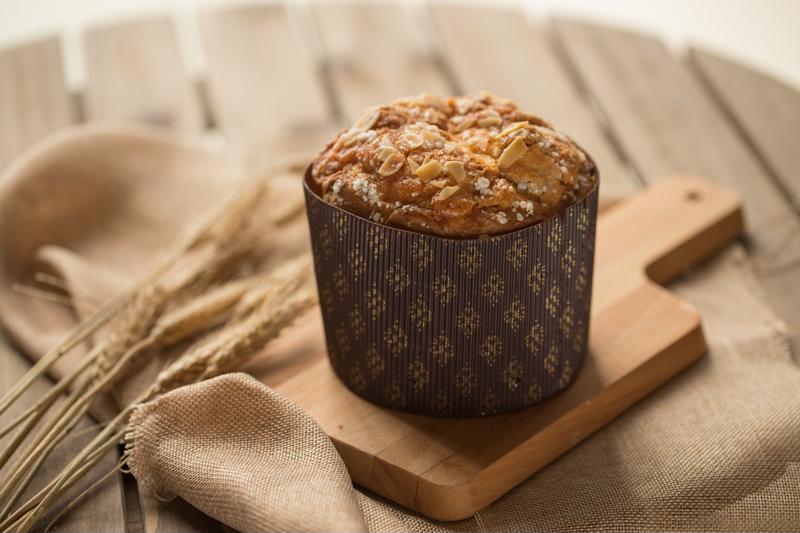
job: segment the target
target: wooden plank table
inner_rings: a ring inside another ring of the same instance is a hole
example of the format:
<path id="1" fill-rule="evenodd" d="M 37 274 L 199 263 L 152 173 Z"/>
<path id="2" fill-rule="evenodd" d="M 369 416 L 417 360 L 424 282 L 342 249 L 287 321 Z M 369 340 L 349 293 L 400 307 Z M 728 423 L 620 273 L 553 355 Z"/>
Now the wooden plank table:
<path id="1" fill-rule="evenodd" d="M 85 86 L 71 92 L 66 86 L 61 41 L 56 37 L 0 51 L 0 167 L 5 166 L 23 149 L 57 129 L 79 121 L 110 118 L 145 122 L 222 139 L 256 170 L 290 150 L 313 151 L 337 128 L 354 119 L 365 106 L 421 91 L 448 94 L 484 89 L 516 99 L 524 108 L 541 115 L 580 140 L 598 161 L 603 173 L 602 200 L 611 201 L 672 174 L 700 174 L 732 185 L 743 195 L 749 234 L 740 244 L 776 314 L 787 324 L 796 355 L 800 338 L 800 214 L 800 154 L 795 146 L 800 135 L 800 92 L 774 79 L 703 50 L 693 48 L 687 57 L 674 55 L 657 38 L 569 20 L 533 24 L 517 11 L 435 4 L 312 4 L 309 8 L 277 4 L 205 10 L 196 14 L 206 69 L 201 80 L 189 76 L 174 19 L 166 15 L 87 29 L 80 44 L 88 72 Z M 219 531 L 221 525 L 179 501 L 167 504 L 138 494 L 133 479 L 112 479 L 60 524 L 61 530 L 154 531 Z M 0 347 L 0 392 L 12 385 L 29 363 L 5 344 Z"/>

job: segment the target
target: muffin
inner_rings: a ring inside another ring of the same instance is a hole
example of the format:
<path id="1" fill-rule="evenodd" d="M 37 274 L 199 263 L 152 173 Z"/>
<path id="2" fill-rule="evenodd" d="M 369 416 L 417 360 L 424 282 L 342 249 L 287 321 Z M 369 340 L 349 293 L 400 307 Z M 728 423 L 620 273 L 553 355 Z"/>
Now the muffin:
<path id="1" fill-rule="evenodd" d="M 304 182 L 317 279 L 330 361 L 335 372 L 351 390 L 373 402 L 418 413 L 455 416 L 482 415 L 517 409 L 542 400 L 565 388 L 574 378 L 582 362 L 588 329 L 599 174 L 591 158 L 571 139 L 540 118 L 520 111 L 512 101 L 486 94 L 444 99 L 428 95 L 405 99 L 367 110 L 354 126 L 339 133 L 309 166 Z"/>

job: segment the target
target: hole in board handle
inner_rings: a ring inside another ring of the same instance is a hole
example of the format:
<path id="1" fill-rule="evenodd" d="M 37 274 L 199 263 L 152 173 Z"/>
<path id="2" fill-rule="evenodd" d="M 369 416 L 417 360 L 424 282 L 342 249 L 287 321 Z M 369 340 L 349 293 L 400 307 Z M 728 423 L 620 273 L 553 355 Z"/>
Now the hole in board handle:
<path id="1" fill-rule="evenodd" d="M 685 197 L 686 201 L 693 203 L 694 202 L 698 202 L 701 200 L 702 196 L 700 192 L 694 189 L 690 190 L 685 193 Z"/>

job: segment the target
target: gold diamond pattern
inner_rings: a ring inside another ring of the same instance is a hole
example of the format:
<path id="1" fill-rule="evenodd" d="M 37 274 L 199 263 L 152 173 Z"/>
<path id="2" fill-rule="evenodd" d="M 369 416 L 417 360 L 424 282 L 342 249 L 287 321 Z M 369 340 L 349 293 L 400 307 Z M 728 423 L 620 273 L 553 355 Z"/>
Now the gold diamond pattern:
<path id="1" fill-rule="evenodd" d="M 353 335 L 356 340 L 360 339 L 366 332 L 366 324 L 362 313 L 360 309 L 356 308 L 351 310 L 348 314 L 349 322 L 351 331 Z"/>
<path id="2" fill-rule="evenodd" d="M 530 288 L 533 290 L 534 294 L 539 295 L 544 287 L 546 280 L 546 274 L 544 265 L 539 261 L 533 266 L 527 278 L 527 282 Z"/>
<path id="3" fill-rule="evenodd" d="M 388 247 L 388 241 L 385 235 L 378 227 L 372 226 L 367 227 L 366 241 L 367 240 L 368 255 L 375 259 L 376 259 L 382 255 Z"/>
<path id="4" fill-rule="evenodd" d="M 348 289 L 348 285 L 347 280 L 344 273 L 344 267 L 340 264 L 334 273 L 333 280 L 337 296 L 341 302 L 344 300 L 347 294 Z"/>
<path id="5" fill-rule="evenodd" d="M 360 366 L 356 365 L 351 369 L 349 377 L 350 385 L 354 391 L 360 393 L 364 391 L 366 387 L 366 381 L 363 373 Z"/>
<path id="6" fill-rule="evenodd" d="M 365 359 L 366 369 L 371 379 L 376 379 L 385 371 L 385 364 L 383 358 L 378 351 L 375 345 L 373 343 L 367 351 Z"/>
<path id="7" fill-rule="evenodd" d="M 516 239 L 511 247 L 506 251 L 506 259 L 516 271 L 523 266 L 527 259 L 528 251 L 527 243 L 521 239 Z"/>
<path id="8" fill-rule="evenodd" d="M 534 320 L 527 334 L 524 339 L 526 345 L 530 352 L 535 353 L 539 352 L 543 345 L 545 334 L 544 329 L 539 322 Z"/>
<path id="9" fill-rule="evenodd" d="M 432 412 L 438 414 L 442 414 L 446 413 L 450 403 L 447 396 L 444 392 L 440 390 L 431 400 L 431 408 Z"/>
<path id="10" fill-rule="evenodd" d="M 493 390 L 489 389 L 486 393 L 481 400 L 480 405 L 480 411 L 481 415 L 489 415 L 497 413 L 499 405 L 499 402 Z"/>
<path id="11" fill-rule="evenodd" d="M 552 225 L 552 227 L 546 241 L 546 246 L 552 253 L 557 254 L 559 251 L 562 243 L 563 237 L 563 227 L 559 219 L 555 219 Z"/>
<path id="12" fill-rule="evenodd" d="M 502 354 L 502 348 L 503 348 L 501 339 L 496 335 L 488 335 L 479 348 L 479 353 L 486 363 L 491 366 L 497 361 Z"/>
<path id="13" fill-rule="evenodd" d="M 390 405 L 395 407 L 400 408 L 404 407 L 406 403 L 406 398 L 399 386 L 394 381 L 386 386 L 384 393 L 384 400 Z"/>
<path id="14" fill-rule="evenodd" d="M 556 317 L 558 313 L 559 308 L 561 301 L 561 290 L 559 286 L 556 285 L 551 288 L 549 293 L 545 301 L 545 309 L 549 312 L 551 316 Z"/>
<path id="15" fill-rule="evenodd" d="M 433 290 L 434 295 L 442 305 L 448 304 L 455 296 L 455 285 L 451 277 L 447 274 L 443 274 L 434 281 Z"/>
<path id="16" fill-rule="evenodd" d="M 502 277 L 495 271 L 495 272 L 491 274 L 485 283 L 482 290 L 483 294 L 491 304 L 495 304 L 499 302 L 504 293 L 505 287 L 505 283 Z"/>
<path id="17" fill-rule="evenodd" d="M 542 397 L 542 391 L 541 386 L 536 382 L 532 382 L 528 387 L 523 397 L 523 402 L 526 404 L 530 404 L 535 403 L 541 401 Z"/>
<path id="18" fill-rule="evenodd" d="M 375 320 L 385 312 L 387 305 L 385 300 L 377 288 L 373 287 L 367 291 L 365 296 L 367 311 L 371 319 Z"/>
<path id="19" fill-rule="evenodd" d="M 410 253 L 411 259 L 418 269 L 422 270 L 428 267 L 432 259 L 432 251 L 428 241 L 419 239 L 421 240 L 416 240 L 412 243 Z"/>
<path id="20" fill-rule="evenodd" d="M 564 388 L 569 384 L 573 377 L 573 368 L 571 363 L 569 360 L 565 360 L 562 368 L 562 372 L 559 378 L 559 388 Z"/>
<path id="21" fill-rule="evenodd" d="M 410 284 L 410 276 L 403 267 L 403 266 L 398 263 L 389 267 L 386 274 L 386 278 L 389 285 L 395 294 L 399 294 L 405 290 Z"/>
<path id="22" fill-rule="evenodd" d="M 431 353 L 435 362 L 442 366 L 446 365 L 454 355 L 454 348 L 448 336 L 443 333 L 434 338 L 431 349 Z"/>
<path id="23" fill-rule="evenodd" d="M 508 325 L 515 333 L 520 327 L 525 317 L 525 306 L 519 298 L 514 298 L 509 306 L 505 311 L 503 315 L 504 320 Z"/>
<path id="24" fill-rule="evenodd" d="M 357 279 L 366 272 L 366 260 L 357 247 L 352 249 L 348 255 L 348 266 L 350 274 L 353 279 Z"/>
<path id="25" fill-rule="evenodd" d="M 428 383 L 430 378 L 430 372 L 421 360 L 422 359 L 417 358 L 408 365 L 407 376 L 412 387 L 415 392 L 422 390 Z"/>
<path id="26" fill-rule="evenodd" d="M 512 358 L 502 373 L 502 380 L 510 391 L 516 391 L 522 382 L 524 369 L 521 364 L 516 358 Z"/>
<path id="27" fill-rule="evenodd" d="M 408 346 L 408 338 L 404 329 L 399 321 L 395 321 L 384 333 L 384 342 L 393 356 L 396 356 Z"/>
<path id="28" fill-rule="evenodd" d="M 559 357 L 559 352 L 557 346 L 553 342 L 549 348 L 547 353 L 544 359 L 543 364 L 544 368 L 551 377 L 554 376 L 558 365 Z"/>
<path id="29" fill-rule="evenodd" d="M 432 312 L 422 296 L 418 296 L 411 304 L 409 308 L 409 316 L 418 330 L 422 330 L 429 324 L 432 319 Z"/>
<path id="30" fill-rule="evenodd" d="M 477 273 L 481 265 L 482 259 L 482 254 L 477 246 L 472 245 L 467 247 L 459 253 L 458 262 L 459 269 L 468 277 L 472 276 Z"/>
<path id="31" fill-rule="evenodd" d="M 564 273 L 571 277 L 576 265 L 576 251 L 574 245 L 571 243 L 567 245 L 567 246 L 561 258 L 561 267 Z"/>
<path id="32" fill-rule="evenodd" d="M 477 373 L 470 366 L 464 366 L 456 374 L 454 383 L 456 388 L 463 397 L 468 397 L 477 385 L 478 380 Z"/>
<path id="33" fill-rule="evenodd" d="M 458 328 L 465 337 L 470 337 L 475 333 L 479 326 L 480 318 L 478 314 L 470 304 L 469 303 L 457 316 L 456 323 Z"/>

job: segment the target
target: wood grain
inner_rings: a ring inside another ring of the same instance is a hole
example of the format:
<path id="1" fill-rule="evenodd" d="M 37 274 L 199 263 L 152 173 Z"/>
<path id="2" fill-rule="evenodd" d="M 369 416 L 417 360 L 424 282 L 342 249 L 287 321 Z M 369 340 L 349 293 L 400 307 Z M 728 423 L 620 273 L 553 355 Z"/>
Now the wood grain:
<path id="1" fill-rule="evenodd" d="M 368 403 L 350 392 L 336 377 L 326 359 L 310 362 L 307 368 L 274 387 L 308 411 L 332 439 L 355 482 L 431 518 L 447 520 L 463 519 L 481 509 L 623 412 L 627 408 L 703 355 L 705 348 L 698 314 L 690 306 L 647 279 L 646 272 L 663 283 L 740 234 L 742 226 L 739 198 L 729 190 L 697 179 L 668 180 L 624 202 L 601 215 L 599 223 L 589 354 L 575 383 L 562 393 L 538 405 L 515 412 L 488 417 L 438 418 L 407 414 Z"/>
<path id="2" fill-rule="evenodd" d="M 516 10 L 489 9 L 461 6 L 433 4 L 430 9 L 435 25 L 438 30 L 443 51 L 463 92 L 489 91 L 516 100 L 523 110 L 542 116 L 560 130 L 568 133 L 590 152 L 600 168 L 602 183 L 599 191 L 603 198 L 617 198 L 633 192 L 640 185 L 635 175 L 620 157 L 601 126 L 600 117 L 593 112 L 588 101 L 579 92 L 570 76 L 559 60 L 550 38 L 544 28 L 529 24 L 523 14 Z"/>
<path id="3" fill-rule="evenodd" d="M 796 210 L 800 211 L 800 152 L 796 149 L 800 138 L 800 92 L 776 79 L 715 54 L 695 48 L 690 51 L 690 60 L 725 109 L 739 127 L 742 133 L 756 151 L 790 197 Z"/>
<path id="4" fill-rule="evenodd" d="M 733 186 L 742 195 L 748 227 L 746 246 L 754 272 L 764 288 L 769 302 L 788 326 L 795 342 L 800 331 L 800 256 L 800 222 L 789 201 L 775 185 L 760 161 L 686 64 L 671 54 L 663 43 L 652 38 L 629 32 L 562 20 L 557 22 L 557 29 L 563 45 L 583 81 L 604 111 L 624 152 L 647 183 L 655 183 L 671 175 L 685 173 L 702 174 Z"/>
<path id="5" fill-rule="evenodd" d="M 85 107 L 88 118 L 131 120 L 166 126 L 182 130 L 194 131 L 202 129 L 204 120 L 198 95 L 185 69 L 172 20 L 166 16 L 89 29 L 84 35 L 87 76 L 87 85 L 85 95 Z"/>
<path id="6" fill-rule="evenodd" d="M 431 57 L 425 51 L 417 34 L 420 30 L 415 24 L 408 10 L 399 4 L 355 2 L 351 3 L 319 3 L 314 5 L 313 11 L 321 43 L 325 53 L 326 71 L 331 77 L 330 83 L 337 98 L 339 110 L 348 124 L 356 120 L 367 106 L 382 104 L 401 97 L 426 92 L 443 96 L 450 95 L 453 91 Z"/>
<path id="7" fill-rule="evenodd" d="M 233 146 L 256 165 L 269 163 L 269 159 L 291 150 L 314 151 L 323 145 L 332 133 L 330 113 L 312 55 L 302 40 L 298 29 L 292 25 L 285 7 L 278 4 L 271 5 L 216 9 L 201 13 L 200 22 L 207 57 L 209 94 L 212 112 L 216 122 Z"/>
<path id="8" fill-rule="evenodd" d="M 74 107 L 66 87 L 62 64 L 60 43 L 56 38 L 37 42 L 0 51 L 0 169 L 31 144 L 58 129 L 73 123 L 76 119 Z"/>

